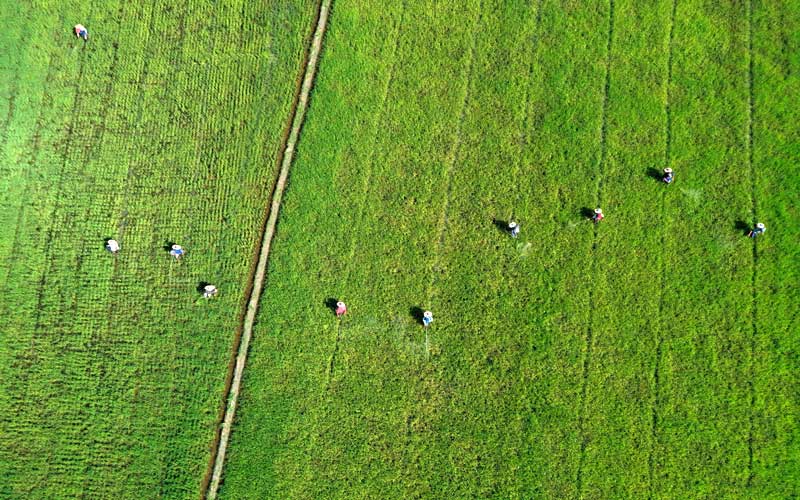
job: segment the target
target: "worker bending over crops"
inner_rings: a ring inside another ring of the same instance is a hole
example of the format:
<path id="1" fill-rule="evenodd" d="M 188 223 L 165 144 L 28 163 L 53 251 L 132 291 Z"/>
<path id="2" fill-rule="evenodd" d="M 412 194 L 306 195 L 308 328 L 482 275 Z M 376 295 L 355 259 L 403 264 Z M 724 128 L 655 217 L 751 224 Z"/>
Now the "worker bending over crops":
<path id="1" fill-rule="evenodd" d="M 185 251 L 182 247 L 182 246 L 175 244 L 174 243 L 171 247 L 169 254 L 176 258 L 175 259 L 179 261 L 183 255 L 184 255 Z"/>
<path id="2" fill-rule="evenodd" d="M 512 238 L 517 238 L 520 230 L 519 224 L 518 223 L 514 221 L 510 221 L 508 225 L 509 234 L 510 234 Z"/>
<path id="3" fill-rule="evenodd" d="M 337 318 L 340 318 L 347 313 L 347 308 L 344 302 L 340 301 L 338 301 L 336 305 L 336 309 L 335 311 Z"/>
<path id="4" fill-rule="evenodd" d="M 598 223 L 604 219 L 604 216 L 601 208 L 596 208 L 594 211 L 594 216 L 593 214 L 592 220 L 594 223 Z"/>
<path id="5" fill-rule="evenodd" d="M 210 284 L 204 286 L 203 291 L 203 297 L 207 299 L 211 298 L 218 294 L 218 290 L 214 285 Z"/>
<path id="6" fill-rule="evenodd" d="M 431 311 L 425 311 L 423 314 L 422 322 L 424 327 L 428 327 L 432 322 L 433 320 L 433 316 Z"/>
<path id="7" fill-rule="evenodd" d="M 120 245 L 117 241 L 113 239 L 109 239 L 106 243 L 106 249 L 112 253 L 112 254 L 116 254 L 118 253 L 120 249 Z"/>
<path id="8" fill-rule="evenodd" d="M 674 178 L 673 175 L 673 170 L 670 168 L 666 168 L 665 167 L 664 172 L 662 179 L 666 184 L 670 184 L 672 183 Z"/>
<path id="9" fill-rule="evenodd" d="M 88 41 L 88 30 L 81 24 L 77 24 L 74 28 L 75 33 L 78 38 L 82 38 L 84 41 Z"/>
<path id="10" fill-rule="evenodd" d="M 756 224 L 755 228 L 751 230 L 748 234 L 748 237 L 753 238 L 757 237 L 759 235 L 764 233 L 766 229 L 764 224 L 760 222 Z"/>

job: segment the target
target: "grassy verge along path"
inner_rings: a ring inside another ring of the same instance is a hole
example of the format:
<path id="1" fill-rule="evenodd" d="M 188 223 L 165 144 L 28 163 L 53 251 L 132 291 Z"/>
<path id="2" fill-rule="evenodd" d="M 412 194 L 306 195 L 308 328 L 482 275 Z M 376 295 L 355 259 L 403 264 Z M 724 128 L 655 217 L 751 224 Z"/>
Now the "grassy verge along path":
<path id="1" fill-rule="evenodd" d="M 212 500 L 216 497 L 222 474 L 227 446 L 238 399 L 241 382 L 244 371 L 250 341 L 266 272 L 270 249 L 276 226 L 280 207 L 289 172 L 294 156 L 295 149 L 304 120 L 317 67 L 332 0 L 322 0 L 303 78 L 298 100 L 293 112 L 290 132 L 283 153 L 279 175 L 273 194 L 269 214 L 264 233 L 244 322 L 242 336 L 236 359 L 232 383 L 227 398 L 228 402 L 224 416 L 218 447 L 214 456 L 214 467 L 207 495 L 208 499 Z"/>

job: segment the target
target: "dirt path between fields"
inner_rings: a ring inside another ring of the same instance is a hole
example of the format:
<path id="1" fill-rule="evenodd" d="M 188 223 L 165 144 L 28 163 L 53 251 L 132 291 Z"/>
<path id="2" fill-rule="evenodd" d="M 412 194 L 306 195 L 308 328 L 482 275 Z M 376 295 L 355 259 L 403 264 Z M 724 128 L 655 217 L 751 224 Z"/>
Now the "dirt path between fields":
<path id="1" fill-rule="evenodd" d="M 208 487 L 203 497 L 209 500 L 214 500 L 217 495 L 222 475 L 227 447 L 230 436 L 251 337 L 267 267 L 272 240 L 274 235 L 283 194 L 296 147 L 307 109 L 311 92 L 316 74 L 332 0 L 321 0 L 315 30 L 308 53 L 302 82 L 291 120 L 291 127 L 283 149 L 279 175 L 273 191 L 272 200 L 267 221 L 264 229 L 261 247 L 254 274 L 235 363 L 231 384 L 226 397 L 227 401 L 217 446 L 213 456 L 213 470 Z"/>

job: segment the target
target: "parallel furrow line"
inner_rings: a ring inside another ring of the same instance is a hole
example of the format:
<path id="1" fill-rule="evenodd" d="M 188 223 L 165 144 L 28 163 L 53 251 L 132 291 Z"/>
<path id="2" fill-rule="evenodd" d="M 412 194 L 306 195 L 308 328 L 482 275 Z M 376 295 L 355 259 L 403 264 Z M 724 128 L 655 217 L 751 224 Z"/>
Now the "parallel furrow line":
<path id="1" fill-rule="evenodd" d="M 667 274 L 667 269 L 665 253 L 666 237 L 669 232 L 666 225 L 666 190 L 662 191 L 660 211 L 662 224 L 660 242 L 660 265 L 659 278 L 660 282 L 659 307 L 659 331 L 657 335 L 655 358 L 653 372 L 653 378 L 654 393 L 651 412 L 652 416 L 651 443 L 648 460 L 649 492 L 650 498 L 654 498 L 654 478 L 656 446 L 658 433 L 658 407 L 660 400 L 660 375 L 664 336 L 663 335 L 664 288 Z M 664 100 L 665 122 L 664 167 L 670 167 L 671 163 L 672 128 L 671 101 L 671 92 L 673 61 L 673 47 L 675 18 L 677 9 L 677 0 L 673 0 L 669 23 L 669 33 L 667 43 L 667 71 Z"/>
<path id="2" fill-rule="evenodd" d="M 445 195 L 439 223 L 439 230 L 435 245 L 435 258 L 427 293 L 427 307 L 431 307 L 434 297 L 434 292 L 437 279 L 441 272 L 443 246 L 445 241 L 448 218 L 448 212 L 452 191 L 452 172 L 460 150 L 462 140 L 463 124 L 466 118 L 467 106 L 470 100 L 471 84 L 473 79 L 474 61 L 483 6 L 482 0 L 478 6 L 473 29 L 473 36 L 466 64 L 466 77 L 464 95 L 460 106 L 459 117 L 450 156 L 443 175 L 446 181 Z M 429 354 L 429 339 L 427 328 L 425 334 L 425 347 L 426 355 Z"/>
<path id="3" fill-rule="evenodd" d="M 405 18 L 407 0 L 401 3 L 398 27 L 395 33 L 395 38 L 390 55 L 391 64 L 386 84 L 383 91 L 373 127 L 374 132 L 367 163 L 368 168 L 364 178 L 361 195 L 362 201 L 357 220 L 359 222 L 365 219 L 367 193 L 372 180 L 375 164 L 375 159 L 379 136 L 382 131 L 380 124 L 385 113 L 391 86 L 394 80 L 398 61 L 396 57 L 401 38 L 402 28 Z M 327 373 L 326 392 L 332 378 L 335 365 L 335 358 L 338 351 L 341 334 L 341 322 L 338 328 L 333 352 L 330 359 Z M 352 276 L 353 263 L 355 258 L 358 238 L 354 233 L 351 244 L 351 248 L 347 262 L 351 266 L 348 270 L 346 283 L 349 282 Z"/>
<path id="4" fill-rule="evenodd" d="M 752 332 L 749 348 L 750 352 L 750 362 L 748 378 L 749 396 L 748 460 L 748 468 L 747 487 L 751 487 L 754 477 L 754 455 L 753 444 L 754 438 L 755 386 L 755 344 L 758 333 L 757 326 L 757 282 L 758 254 L 757 239 L 753 241 L 752 252 L 752 280 L 751 284 L 752 302 L 751 328 Z M 753 149 L 754 137 L 753 125 L 755 109 L 754 82 L 753 37 L 753 5 L 752 0 L 747 1 L 747 18 L 748 26 L 747 30 L 748 44 L 748 104 L 747 125 L 748 129 L 747 148 L 747 159 L 750 171 L 751 189 L 751 224 L 757 222 L 756 173 L 754 162 L 754 153 Z"/>
<path id="5" fill-rule="evenodd" d="M 585 433 L 585 418 L 589 375 L 593 343 L 594 311 L 590 306 L 586 340 L 586 353 L 584 359 L 582 374 L 581 402 L 579 413 L 578 424 L 580 443 L 580 451 L 576 477 L 576 496 L 581 497 L 583 470 L 588 439 Z M 607 152 L 607 127 L 608 101 L 610 86 L 610 74 L 614 13 L 614 0 L 609 0 L 608 32 L 606 49 L 607 53 L 605 68 L 605 79 L 602 103 L 602 121 L 600 135 L 600 152 L 598 164 L 598 174 L 596 186 L 596 196 L 597 206 L 602 206 L 603 175 Z M 592 262 L 591 277 L 595 276 L 597 272 L 597 264 L 598 260 L 596 253 L 598 238 L 598 228 L 595 224 L 593 234 L 592 254 L 595 254 Z"/>

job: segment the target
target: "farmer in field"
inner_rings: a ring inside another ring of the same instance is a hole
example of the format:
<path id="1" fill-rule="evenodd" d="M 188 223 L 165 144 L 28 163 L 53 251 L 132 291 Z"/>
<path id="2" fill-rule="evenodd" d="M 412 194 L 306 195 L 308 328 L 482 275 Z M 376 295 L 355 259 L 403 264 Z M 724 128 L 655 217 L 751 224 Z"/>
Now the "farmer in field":
<path id="1" fill-rule="evenodd" d="M 422 322 L 424 327 L 428 327 L 433 321 L 433 316 L 431 311 L 425 311 L 423 314 Z"/>
<path id="2" fill-rule="evenodd" d="M 508 231 L 512 238 L 517 238 L 520 230 L 519 224 L 518 223 L 514 221 L 510 221 L 508 225 Z"/>
<path id="3" fill-rule="evenodd" d="M 117 241 L 113 239 L 109 239 L 106 243 L 106 249 L 112 253 L 112 254 L 116 254 L 118 253 L 120 249 L 120 245 Z"/>
<path id="4" fill-rule="evenodd" d="M 171 247 L 169 254 L 176 258 L 175 259 L 179 261 L 183 255 L 184 255 L 185 251 L 180 245 L 174 244 Z"/>
<path id="5" fill-rule="evenodd" d="M 665 168 L 662 180 L 664 182 L 667 184 L 671 184 L 672 183 L 674 178 L 673 175 L 673 170 L 670 168 Z"/>
<path id="6" fill-rule="evenodd" d="M 203 291 L 203 297 L 207 299 L 209 299 L 213 297 L 218 294 L 218 290 L 215 286 L 211 284 L 208 284 L 204 286 Z"/>
<path id="7" fill-rule="evenodd" d="M 75 33 L 77 37 L 83 39 L 84 41 L 88 41 L 88 30 L 81 24 L 77 24 L 74 28 Z"/>
<path id="8" fill-rule="evenodd" d="M 347 313 L 347 308 L 344 302 L 340 301 L 338 301 L 336 305 L 335 313 L 336 313 L 337 318 L 340 318 Z"/>
<path id="9" fill-rule="evenodd" d="M 604 219 L 604 216 L 601 208 L 596 208 L 594 211 L 594 216 L 593 214 L 592 220 L 595 224 L 598 223 Z"/>
<path id="10" fill-rule="evenodd" d="M 753 238 L 757 237 L 759 235 L 764 233 L 766 229 L 765 225 L 764 224 L 760 222 L 756 224 L 755 228 L 751 230 L 748 234 L 748 237 Z"/>

